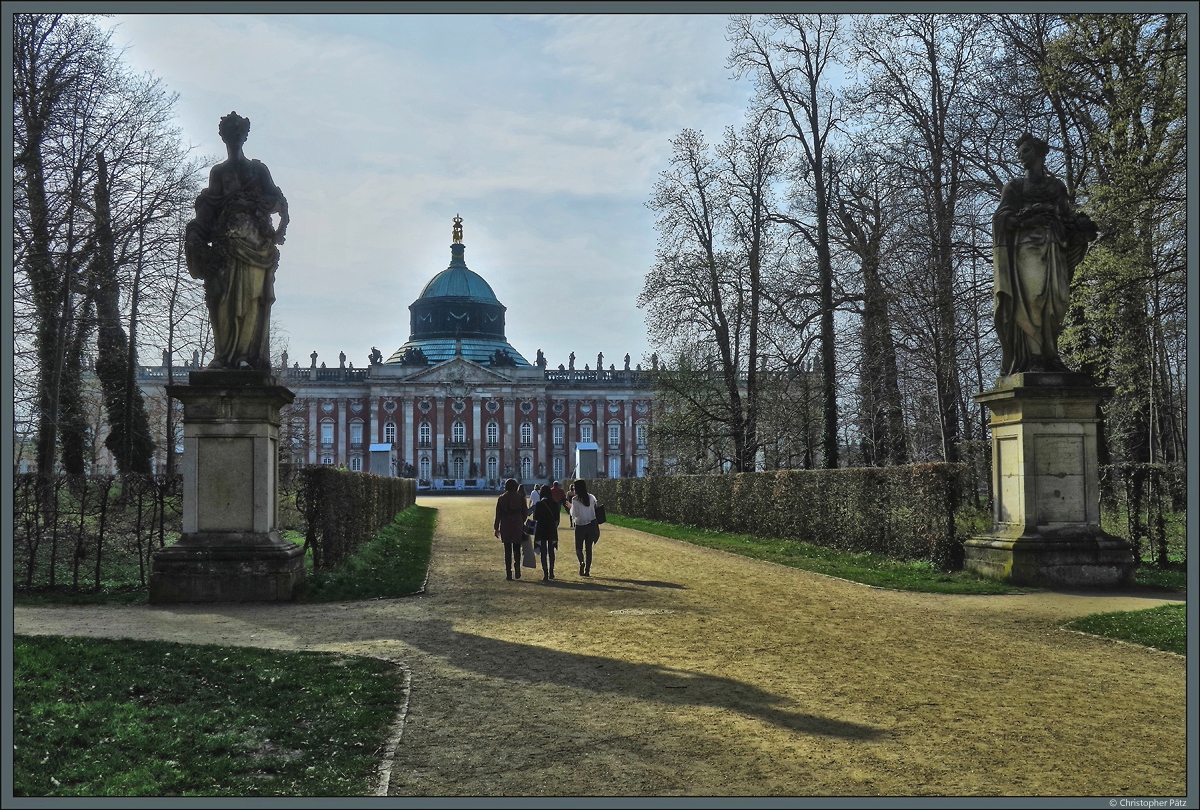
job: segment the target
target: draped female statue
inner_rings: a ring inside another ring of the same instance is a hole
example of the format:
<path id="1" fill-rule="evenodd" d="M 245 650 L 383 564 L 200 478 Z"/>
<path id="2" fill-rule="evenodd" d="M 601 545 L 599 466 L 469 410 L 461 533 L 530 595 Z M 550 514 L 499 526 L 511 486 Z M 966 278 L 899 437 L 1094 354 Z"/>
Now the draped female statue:
<path id="1" fill-rule="evenodd" d="M 203 280 L 214 340 L 214 357 L 208 368 L 271 370 L 268 346 L 270 308 L 275 299 L 272 285 L 280 254 L 276 245 L 283 244 L 289 219 L 286 199 L 273 181 L 267 167 L 259 161 L 245 158 L 242 149 L 250 128 L 250 120 L 232 112 L 220 120 L 219 133 L 227 149 L 228 159 L 211 168 L 208 185 L 195 200 L 196 217 L 185 228 L 185 255 L 190 275 Z M 281 215 L 277 230 L 272 223 L 271 214 Z"/>
<path id="2" fill-rule="evenodd" d="M 1062 181 L 1047 174 L 1044 161 L 1050 145 L 1027 132 L 1017 140 L 1017 153 L 1026 173 L 1004 184 L 1001 201 L 993 217 L 994 309 L 995 326 L 1002 348 L 1001 374 L 1006 375 L 1023 372 L 1069 371 L 1058 354 L 1058 341 L 1067 309 L 1072 275 L 1098 231 L 1088 216 L 1073 209 Z"/>

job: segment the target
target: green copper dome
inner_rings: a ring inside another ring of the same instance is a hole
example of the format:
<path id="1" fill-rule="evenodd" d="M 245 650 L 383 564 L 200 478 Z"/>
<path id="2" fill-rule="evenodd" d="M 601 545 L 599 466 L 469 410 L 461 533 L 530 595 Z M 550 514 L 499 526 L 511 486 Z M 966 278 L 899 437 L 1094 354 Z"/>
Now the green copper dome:
<path id="1" fill-rule="evenodd" d="M 505 307 L 498 300 L 489 284 L 480 276 L 468 268 L 464 259 L 465 248 L 461 241 L 461 219 L 456 217 L 451 261 L 448 267 L 433 277 L 425 286 L 419 296 L 410 306 L 410 338 L 385 362 L 390 363 L 439 363 L 458 355 L 480 363 L 526 367 L 530 365 L 505 339 Z M 413 357 L 420 349 L 420 358 Z"/>
<path id="2" fill-rule="evenodd" d="M 490 304 L 500 304 L 489 284 L 480 276 L 468 268 L 464 259 L 465 245 L 455 243 L 452 247 L 452 258 L 448 267 L 433 277 L 425 286 L 418 297 L 418 301 L 431 298 L 455 298 Z"/>

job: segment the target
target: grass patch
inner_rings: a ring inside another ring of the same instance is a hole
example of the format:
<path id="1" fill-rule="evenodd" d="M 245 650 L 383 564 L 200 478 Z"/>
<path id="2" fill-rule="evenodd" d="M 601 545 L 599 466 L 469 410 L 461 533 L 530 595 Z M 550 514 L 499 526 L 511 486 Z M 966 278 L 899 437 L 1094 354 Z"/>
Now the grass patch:
<path id="1" fill-rule="evenodd" d="M 1083 617 L 1065 625 L 1069 629 L 1139 644 L 1184 655 L 1186 651 L 1186 617 L 1184 604 L 1171 604 L 1145 610 L 1103 613 Z"/>
<path id="2" fill-rule="evenodd" d="M 878 554 L 842 552 L 803 542 L 720 532 L 643 519 L 610 514 L 607 521 L 615 525 L 681 540 L 703 546 L 880 587 L 923 592 L 969 594 L 994 594 L 1028 592 L 1033 589 L 1014 586 L 961 571 L 946 573 L 927 561 L 901 561 Z"/>
<path id="3" fill-rule="evenodd" d="M 437 512 L 434 508 L 414 505 L 398 514 L 392 522 L 378 531 L 371 540 L 361 545 L 341 565 L 327 572 L 308 572 L 298 599 L 308 602 L 345 601 L 409 595 L 419 590 L 426 575 Z"/>
<path id="4" fill-rule="evenodd" d="M 1159 590 L 1172 591 L 1182 591 L 1187 589 L 1187 570 L 1172 568 L 1161 568 L 1150 565 L 1142 565 L 1135 570 L 1134 579 L 1135 584 L 1142 587 Z"/>
<path id="5" fill-rule="evenodd" d="M 399 705 L 402 676 L 387 663 L 373 659 L 313 652 L 282 653 L 246 648 L 144 641 L 18 636 L 14 638 L 13 788 L 15 796 L 363 796 L 371 786 L 390 725 Z"/>

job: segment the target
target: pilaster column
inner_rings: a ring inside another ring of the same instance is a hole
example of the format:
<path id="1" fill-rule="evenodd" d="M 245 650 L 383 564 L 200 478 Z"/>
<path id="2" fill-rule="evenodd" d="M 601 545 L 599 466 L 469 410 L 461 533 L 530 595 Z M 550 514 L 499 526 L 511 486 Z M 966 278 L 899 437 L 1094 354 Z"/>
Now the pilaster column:
<path id="1" fill-rule="evenodd" d="M 439 477 L 438 469 L 442 468 L 441 478 L 450 473 L 445 467 L 447 461 L 445 453 L 444 434 L 445 424 L 444 410 L 446 398 L 441 396 L 433 396 L 433 423 L 432 427 L 434 436 L 434 443 L 431 476 Z"/>
<path id="2" fill-rule="evenodd" d="M 483 442 L 483 433 L 481 403 L 481 392 L 477 389 L 472 396 L 473 443 L 471 456 L 476 467 L 477 476 L 481 478 L 486 476 Z"/>
<path id="3" fill-rule="evenodd" d="M 307 403 L 309 420 L 308 465 L 315 465 L 318 461 L 318 446 L 320 439 L 318 431 L 317 414 L 318 406 L 316 397 L 308 396 Z"/>
<path id="4" fill-rule="evenodd" d="M 347 446 L 349 442 L 349 429 L 347 415 L 347 398 L 338 396 L 336 403 L 337 424 L 335 426 L 335 436 L 337 436 L 337 454 L 335 463 L 339 465 L 348 465 L 348 459 Z"/>
<path id="5" fill-rule="evenodd" d="M 513 470 L 512 476 L 516 478 L 519 474 L 519 460 L 518 445 L 516 433 L 516 415 L 515 398 L 510 392 L 502 399 L 502 408 L 505 423 L 503 432 L 504 438 L 502 443 L 504 449 L 501 454 L 500 461 L 502 478 L 504 474 L 504 464 L 510 464 Z"/>

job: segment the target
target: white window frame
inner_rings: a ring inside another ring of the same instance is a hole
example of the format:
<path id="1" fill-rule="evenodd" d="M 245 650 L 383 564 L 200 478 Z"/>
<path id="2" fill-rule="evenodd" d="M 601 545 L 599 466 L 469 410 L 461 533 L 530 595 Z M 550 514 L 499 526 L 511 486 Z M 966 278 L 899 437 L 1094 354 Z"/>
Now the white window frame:
<path id="1" fill-rule="evenodd" d="M 494 420 L 490 420 L 486 426 L 486 440 L 489 445 L 497 445 L 499 442 L 499 429 L 498 425 Z"/>
<path id="2" fill-rule="evenodd" d="M 451 441 L 457 443 L 465 442 L 466 438 L 466 428 L 464 423 L 460 420 L 456 420 L 452 423 L 451 430 Z"/>
<path id="3" fill-rule="evenodd" d="M 431 480 L 431 461 L 428 456 L 424 456 L 419 459 L 418 465 L 419 471 L 419 477 L 423 480 Z"/>
<path id="4" fill-rule="evenodd" d="M 620 457 L 615 455 L 608 458 L 608 478 L 621 478 L 621 461 Z"/>
<path id="5" fill-rule="evenodd" d="M 520 441 L 522 445 L 531 445 L 533 440 L 533 426 L 531 422 L 525 421 L 520 424 Z"/>
<path id="6" fill-rule="evenodd" d="M 565 425 L 560 422 L 552 424 L 552 443 L 554 448 L 560 448 L 564 446 Z"/>
<path id="7" fill-rule="evenodd" d="M 555 456 L 552 463 L 553 479 L 561 481 L 561 479 L 565 477 L 565 461 L 563 457 L 559 456 Z"/>
<path id="8" fill-rule="evenodd" d="M 593 441 L 593 425 L 590 423 L 582 423 L 579 425 L 580 435 L 580 442 L 589 442 L 589 443 Z"/>
<path id="9" fill-rule="evenodd" d="M 356 472 L 361 472 L 363 468 L 362 457 L 358 455 L 352 455 L 350 459 L 350 470 Z"/>
<path id="10" fill-rule="evenodd" d="M 364 423 L 360 420 L 355 420 L 350 423 L 350 445 L 352 448 L 356 446 L 361 448 L 363 443 Z"/>
<path id="11" fill-rule="evenodd" d="M 325 420 L 320 423 L 321 437 L 321 447 L 324 449 L 332 448 L 334 444 L 334 424 L 332 420 Z"/>
<path id="12" fill-rule="evenodd" d="M 384 424 L 383 442 L 388 443 L 396 443 L 396 424 L 391 421 Z"/>
<path id="13" fill-rule="evenodd" d="M 418 427 L 418 441 L 421 446 L 429 446 L 431 443 L 431 424 L 427 421 L 422 421 Z"/>
<path id="14" fill-rule="evenodd" d="M 608 426 L 608 446 L 611 448 L 615 448 L 620 446 L 621 436 L 620 437 L 621 427 L 619 423 L 610 423 Z"/>
<path id="15" fill-rule="evenodd" d="M 499 476 L 499 466 L 497 457 L 493 456 L 489 456 L 486 461 L 486 472 L 488 480 L 497 480 Z"/>
<path id="16" fill-rule="evenodd" d="M 520 461 L 521 478 L 523 482 L 529 481 L 532 477 L 532 459 L 527 456 L 523 456 Z"/>

